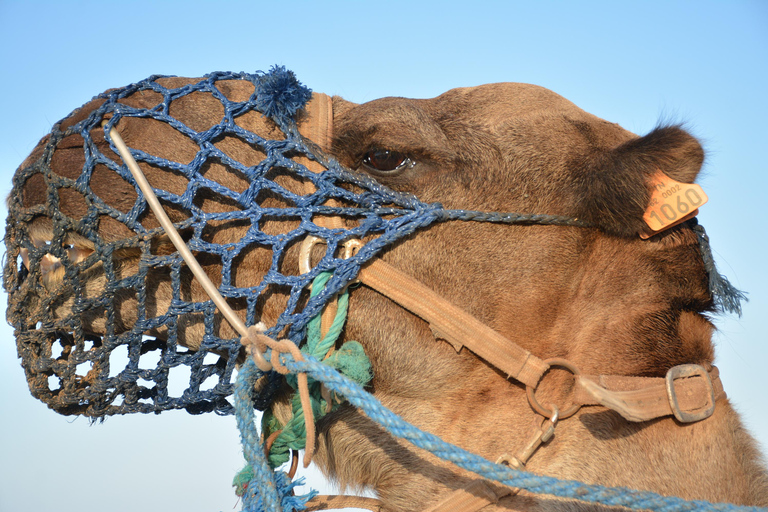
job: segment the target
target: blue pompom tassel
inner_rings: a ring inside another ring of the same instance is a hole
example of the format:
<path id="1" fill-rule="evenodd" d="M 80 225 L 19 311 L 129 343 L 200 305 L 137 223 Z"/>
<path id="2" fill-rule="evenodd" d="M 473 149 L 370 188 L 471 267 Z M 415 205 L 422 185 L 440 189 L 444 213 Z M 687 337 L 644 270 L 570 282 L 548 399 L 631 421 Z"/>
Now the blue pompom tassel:
<path id="1" fill-rule="evenodd" d="M 273 66 L 268 73 L 264 74 L 257 85 L 257 91 L 256 108 L 261 112 L 272 119 L 282 127 L 290 123 L 295 115 L 309 100 L 312 94 L 311 90 L 299 82 L 294 73 L 282 66 Z"/>

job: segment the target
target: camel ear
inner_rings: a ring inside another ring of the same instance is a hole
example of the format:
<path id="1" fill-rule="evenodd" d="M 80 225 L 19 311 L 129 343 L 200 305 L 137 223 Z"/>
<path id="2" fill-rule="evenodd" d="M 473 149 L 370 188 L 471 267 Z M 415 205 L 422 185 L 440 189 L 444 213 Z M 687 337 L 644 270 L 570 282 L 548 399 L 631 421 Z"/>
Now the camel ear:
<path id="1" fill-rule="evenodd" d="M 651 177 L 660 171 L 674 180 L 692 184 L 700 170 L 704 159 L 704 152 L 699 142 L 679 126 L 658 127 L 645 136 L 628 141 L 591 159 L 582 169 L 576 183 L 578 216 L 597 226 L 606 233 L 619 236 L 633 237 L 646 228 L 642 216 L 648 207 L 652 188 Z"/>

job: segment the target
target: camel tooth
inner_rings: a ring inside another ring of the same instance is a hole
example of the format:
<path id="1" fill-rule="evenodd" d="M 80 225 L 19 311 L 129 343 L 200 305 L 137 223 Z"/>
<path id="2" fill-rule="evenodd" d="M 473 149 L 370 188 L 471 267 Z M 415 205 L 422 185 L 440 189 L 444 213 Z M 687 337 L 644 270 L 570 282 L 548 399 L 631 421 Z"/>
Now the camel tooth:
<path id="1" fill-rule="evenodd" d="M 41 272 L 43 276 L 63 266 L 60 259 L 50 254 L 45 254 L 41 260 L 40 265 Z"/>
<path id="2" fill-rule="evenodd" d="M 24 266 L 28 271 L 29 269 L 29 257 L 28 250 L 24 248 L 23 248 L 21 249 L 20 250 L 20 255 L 22 259 L 22 262 Z"/>
<path id="3" fill-rule="evenodd" d="M 40 269 L 43 276 L 63 266 L 61 259 L 49 253 L 43 256 L 40 261 Z M 67 256 L 74 265 L 81 262 L 94 252 L 92 250 L 74 247 L 66 247 Z M 25 248 L 21 248 L 20 255 L 24 266 L 29 271 L 30 265 L 29 251 Z M 41 244 L 33 241 L 38 248 Z"/>

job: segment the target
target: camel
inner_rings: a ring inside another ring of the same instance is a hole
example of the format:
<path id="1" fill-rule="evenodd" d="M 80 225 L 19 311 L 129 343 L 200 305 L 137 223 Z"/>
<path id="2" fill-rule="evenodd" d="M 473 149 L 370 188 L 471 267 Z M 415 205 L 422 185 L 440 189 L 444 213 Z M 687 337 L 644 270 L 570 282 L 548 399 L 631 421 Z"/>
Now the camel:
<path id="1" fill-rule="evenodd" d="M 433 224 L 384 249 L 378 256 L 387 264 L 412 277 L 521 348 L 542 359 L 567 359 L 585 374 L 661 378 L 678 365 L 697 365 L 711 372 L 714 358 L 712 314 L 715 305 L 692 219 L 651 234 L 644 220 L 658 173 L 686 185 L 694 182 L 705 158 L 701 144 L 680 126 L 660 126 L 642 137 L 588 113 L 553 92 L 531 84 L 501 83 L 452 90 L 432 99 L 385 98 L 358 105 L 337 97 L 329 98 L 333 129 L 315 145 L 351 172 L 428 203 L 472 211 L 541 213 L 579 219 L 585 226 L 448 222 Z M 341 339 L 362 343 L 373 369 L 370 393 L 406 421 L 493 462 L 525 445 L 543 417 L 530 407 L 525 387 L 468 348 L 457 350 L 421 318 L 374 290 L 360 285 L 350 289 L 350 311 Z M 768 476 L 762 456 L 722 392 L 709 416 L 689 423 L 671 416 L 634 423 L 608 407 L 585 407 L 557 424 L 555 436 L 535 449 L 524 465 L 527 471 L 608 486 L 622 486 L 692 499 L 768 507 Z M 324 473 L 344 487 L 373 489 L 386 512 L 425 510 L 457 491 L 472 486 L 478 478 L 398 440 L 348 404 L 318 421 L 315 461 Z M 37 326 L 68 316 L 78 303 L 74 291 L 63 284 L 77 270 L 85 297 L 105 293 L 109 264 L 93 259 L 93 243 L 80 233 L 55 234 L 47 177 L 41 171 L 15 180 L 17 203 L 8 206 L 29 212 L 24 227 L 30 241 L 11 250 L 5 289 L 19 289 L 17 257 L 29 264 L 32 250 L 58 235 L 65 243 L 64 252 L 36 258 L 44 273 L 35 292 L 27 292 L 25 307 L 48 311 Z M 114 314 L 108 319 L 103 307 L 79 311 L 75 336 L 90 340 L 127 331 L 144 316 L 169 314 L 174 291 L 169 269 L 148 270 L 145 304 L 139 309 L 135 287 L 113 292 Z M 120 246 L 121 240 L 136 239 L 136 233 L 106 214 L 92 220 L 100 238 L 117 244 L 109 271 L 123 279 L 135 274 L 141 258 L 175 252 L 152 212 L 144 211 L 137 220 L 154 234 L 150 239 Z M 178 130 L 148 118 L 125 117 L 115 127 L 129 146 L 183 165 L 193 160 L 199 148 Z M 222 118 L 221 102 L 209 93 L 195 92 L 171 103 L 169 113 L 192 130 L 203 132 Z M 125 179 L 98 164 L 88 185 L 103 202 L 127 215 L 135 207 L 137 192 Z M 502 492 L 482 510 L 592 510 L 600 507 L 527 494 Z M 232 264 L 232 285 L 246 287 L 261 281 L 272 265 L 270 252 L 259 245 L 240 254 Z M 83 138 L 75 133 L 58 142 L 49 163 L 53 174 L 76 181 L 84 164 Z M 542 404 L 570 404 L 577 387 L 571 373 L 553 368 L 537 393 Z M 206 334 L 204 313 L 179 313 L 174 335 L 191 352 L 202 348 Z M 289 294 L 277 284 L 264 291 L 256 313 L 263 324 L 272 325 L 290 302 Z M 139 163 L 153 187 L 181 196 L 189 182 L 173 169 Z M 249 187 L 241 171 L 218 159 L 205 167 L 205 178 L 240 193 Z M 220 244 L 235 243 L 248 234 L 248 221 L 218 220 L 206 226 L 205 239 Z M 256 166 L 265 156 L 259 147 L 227 135 L 216 142 L 218 148 L 246 166 Z M 55 213 L 77 219 L 86 216 L 90 203 L 75 188 L 61 187 Z M 273 121 L 254 112 L 237 119 L 238 125 L 268 140 L 284 138 Z M 207 190 L 195 198 L 195 206 L 205 212 L 239 211 L 232 197 Z M 222 80 L 216 86 L 231 101 L 244 101 L 254 90 L 248 81 Z M 282 170 L 271 176 L 280 187 L 300 195 L 309 181 Z M 163 100 L 157 93 L 142 90 L 120 101 L 134 108 L 151 108 Z M 182 269 L 183 296 L 194 303 L 208 300 L 201 286 Z M 287 275 L 299 275 L 299 243 L 288 246 L 279 269 Z M 261 227 L 270 234 L 288 233 L 300 223 L 295 219 L 268 218 Z M 62 130 L 90 116 L 105 100 L 95 99 L 61 122 Z M 201 264 L 214 283 L 221 285 L 222 259 L 201 256 Z M 117 163 L 101 127 L 90 131 L 96 146 Z M 265 207 L 284 207 L 287 201 L 276 193 L 253 198 Z M 216 312 L 214 334 L 226 339 L 237 334 Z M 18 171 L 29 167 L 48 151 L 45 137 Z M 155 78 L 168 89 L 197 83 L 199 79 Z M 144 333 L 162 340 L 169 338 L 168 324 L 156 324 Z M 173 222 L 182 223 L 189 213 L 181 208 L 165 207 Z M 251 306 L 231 298 L 231 307 L 246 320 Z M 278 416 L 285 413 L 285 396 L 273 406 Z M 316 264 L 325 249 L 314 248 L 311 261 Z"/>

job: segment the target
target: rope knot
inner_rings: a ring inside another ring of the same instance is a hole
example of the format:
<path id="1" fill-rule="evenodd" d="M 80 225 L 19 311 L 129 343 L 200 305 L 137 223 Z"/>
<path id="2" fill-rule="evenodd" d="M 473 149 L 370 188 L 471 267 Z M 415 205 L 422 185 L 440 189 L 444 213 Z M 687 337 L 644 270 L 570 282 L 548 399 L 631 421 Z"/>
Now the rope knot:
<path id="1" fill-rule="evenodd" d="M 307 378 L 306 373 L 300 372 L 288 374 L 286 369 L 286 382 L 296 391 L 291 398 L 291 418 L 284 426 L 271 411 L 266 411 L 262 418 L 262 431 L 265 439 L 276 432 L 280 431 L 272 445 L 268 456 L 269 464 L 274 468 L 288 461 L 290 450 L 305 449 L 304 466 L 308 466 L 313 454 L 315 441 L 315 418 L 319 419 L 339 406 L 342 401 L 334 398 L 324 387 L 321 382 Z M 348 310 L 348 292 L 345 291 L 336 298 L 336 309 L 332 324 L 323 336 L 321 327 L 322 313 L 315 316 L 309 323 L 307 329 L 307 342 L 300 351 L 289 339 L 276 342 L 268 338 L 264 341 L 291 353 L 294 361 L 304 361 L 303 353 L 322 362 L 362 385 L 368 384 L 372 377 L 371 365 L 361 344 L 355 341 L 347 341 L 337 349 L 336 344 L 345 324 Z M 328 271 L 318 275 L 312 285 L 311 298 L 322 292 L 331 275 Z M 285 368 L 280 362 L 273 349 L 271 360 L 277 371 L 281 372 Z"/>

